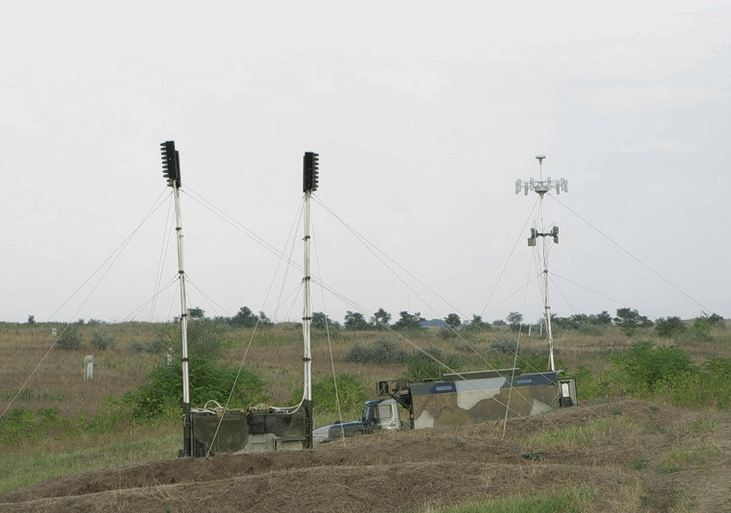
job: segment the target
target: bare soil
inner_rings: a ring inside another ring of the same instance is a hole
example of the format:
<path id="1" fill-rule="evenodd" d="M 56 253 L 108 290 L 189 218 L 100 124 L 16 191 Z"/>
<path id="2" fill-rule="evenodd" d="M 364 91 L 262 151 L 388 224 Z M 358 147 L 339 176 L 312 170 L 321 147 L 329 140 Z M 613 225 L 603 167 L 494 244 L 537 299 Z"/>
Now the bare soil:
<path id="1" fill-rule="evenodd" d="M 278 512 L 365 512 L 422 511 L 466 501 L 548 491 L 556 492 L 581 485 L 592 487 L 597 497 L 593 511 L 610 512 L 649 511 L 731 512 L 731 422 L 727 413 L 697 412 L 631 399 L 561 410 L 542 417 L 480 425 L 372 435 L 348 439 L 346 443 L 324 444 L 313 450 L 262 453 L 251 455 L 219 455 L 206 459 L 174 459 L 62 477 L 0 494 L 0 512 L 106 512 L 110 511 L 161 512 L 228 512 L 251 511 Z M 590 444 L 547 444 L 545 448 L 525 439 L 532 434 L 556 432 L 600 418 L 614 418 L 621 415 L 626 425 L 639 426 L 629 438 L 624 430 L 610 429 Z"/>

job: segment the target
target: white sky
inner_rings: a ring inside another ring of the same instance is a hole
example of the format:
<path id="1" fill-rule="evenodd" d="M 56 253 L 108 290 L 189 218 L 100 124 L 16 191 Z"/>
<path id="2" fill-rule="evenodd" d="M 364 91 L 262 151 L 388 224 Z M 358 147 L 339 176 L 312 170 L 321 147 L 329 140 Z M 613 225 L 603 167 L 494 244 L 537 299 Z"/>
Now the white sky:
<path id="1" fill-rule="evenodd" d="M 0 27 L 0 213 L 0 320 L 24 322 L 30 314 L 38 321 L 88 319 L 168 319 L 179 313 L 172 292 L 134 314 L 154 293 L 169 201 L 144 223 L 99 283 L 99 274 L 71 296 L 138 226 L 160 195 L 169 193 L 162 176 L 159 143 L 174 139 L 181 156 L 185 250 L 190 302 L 210 315 L 233 315 L 244 305 L 278 319 L 301 317 L 301 306 L 285 306 L 275 315 L 277 299 L 294 288 L 275 279 L 278 258 L 194 201 L 195 192 L 276 248 L 284 248 L 301 202 L 302 153 L 320 153 L 320 186 L 313 206 L 315 274 L 370 315 L 381 306 L 397 318 L 400 310 L 420 311 L 425 318 L 479 314 L 490 321 L 520 310 L 529 321 L 541 316 L 540 289 L 530 279 L 537 274 L 526 240 L 537 195 L 514 195 L 515 179 L 539 178 L 535 154 L 547 154 L 542 175 L 569 179 L 569 193 L 545 198 L 546 220 L 560 226 L 561 242 L 550 253 L 552 310 L 560 316 L 629 307 L 651 317 L 696 317 L 703 309 L 731 318 L 730 240 L 728 194 L 731 189 L 731 1 L 703 5 L 697 1 L 641 2 L 515 2 L 498 6 L 482 2 L 343 2 L 120 2 L 15 2 L 4 7 Z M 395 279 L 322 204 L 437 294 Z M 315 289 L 314 308 L 339 321 L 354 306 Z M 173 245 L 161 281 L 174 279 L 176 268 Z M 301 227 L 292 259 L 301 262 Z M 292 268 L 289 283 L 302 277 Z"/>

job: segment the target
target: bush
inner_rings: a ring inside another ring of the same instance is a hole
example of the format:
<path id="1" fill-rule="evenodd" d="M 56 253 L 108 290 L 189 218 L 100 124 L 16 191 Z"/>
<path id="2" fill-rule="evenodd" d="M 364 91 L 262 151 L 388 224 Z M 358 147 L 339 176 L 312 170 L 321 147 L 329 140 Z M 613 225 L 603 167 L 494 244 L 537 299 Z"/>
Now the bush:
<path id="1" fill-rule="evenodd" d="M 524 354 L 519 357 L 517 366 L 524 372 L 539 372 L 546 371 L 549 367 L 548 361 L 549 359 L 548 355 L 544 350 L 540 353 L 530 354 Z M 564 364 L 554 355 L 554 360 L 555 368 L 560 369 L 565 368 Z"/>
<path id="2" fill-rule="evenodd" d="M 455 328 L 450 327 L 445 325 L 439 329 L 439 337 L 443 339 L 449 339 L 456 338 L 458 334 Z"/>
<path id="3" fill-rule="evenodd" d="M 68 324 L 59 337 L 56 342 L 56 347 L 65 350 L 78 350 L 82 348 L 81 335 L 77 331 L 75 326 Z"/>
<path id="4" fill-rule="evenodd" d="M 517 351 L 517 340 L 514 338 L 510 338 L 501 337 L 493 339 L 490 343 L 489 348 L 491 351 L 503 354 L 514 355 Z"/>
<path id="5" fill-rule="evenodd" d="M 676 316 L 676 317 L 661 318 L 657 319 L 655 326 L 655 330 L 658 336 L 665 338 L 669 338 L 682 335 L 688 329 L 680 318 Z"/>
<path id="6" fill-rule="evenodd" d="M 188 324 L 187 338 L 189 355 L 192 361 L 213 360 L 218 359 L 221 355 L 228 342 L 224 334 L 225 324 L 221 322 L 212 320 L 203 320 Z M 181 340 L 179 331 L 177 334 L 177 340 Z M 177 347 L 181 347 L 181 343 L 177 342 Z"/>
<path id="7" fill-rule="evenodd" d="M 225 405 L 233 387 L 233 393 L 228 407 L 241 408 L 267 401 L 268 397 L 265 392 L 266 382 L 257 374 L 251 371 L 242 370 L 236 382 L 238 370 L 236 367 L 218 364 L 210 360 L 199 360 L 189 368 L 190 380 L 190 401 L 192 406 L 202 406 L 211 399 Z M 126 402 L 132 406 L 134 416 L 138 418 L 152 418 L 179 414 L 182 401 L 182 367 L 179 360 L 175 365 L 164 365 L 156 367 L 150 373 L 145 384 L 126 396 Z"/>
<path id="8" fill-rule="evenodd" d="M 462 365 L 462 361 L 457 356 L 444 353 L 437 347 L 432 347 L 425 351 L 427 354 L 420 352 L 412 356 L 407 359 L 407 378 L 415 380 L 421 380 L 441 377 L 443 374 L 458 370 Z"/>
<path id="9" fill-rule="evenodd" d="M 345 356 L 343 361 L 358 363 L 368 363 L 380 365 L 398 364 L 402 364 L 406 361 L 407 353 L 396 343 L 392 341 L 384 339 L 378 339 L 372 347 L 364 347 L 356 343 Z"/>
<path id="10" fill-rule="evenodd" d="M 642 394 L 654 391 L 654 387 L 660 382 L 669 380 L 683 373 L 693 373 L 699 371 L 686 353 L 676 346 L 662 346 L 654 347 L 648 342 L 637 342 L 623 355 L 618 358 L 616 362 L 620 379 L 625 380 L 629 390 Z"/>
<path id="11" fill-rule="evenodd" d="M 95 332 L 92 336 L 90 343 L 93 348 L 103 351 L 116 349 L 117 343 L 115 339 L 107 335 L 105 335 L 99 332 Z"/>
<path id="12" fill-rule="evenodd" d="M 335 383 L 337 383 L 337 397 L 340 404 L 340 408 L 343 413 L 359 412 L 361 409 L 366 398 L 361 381 L 358 377 L 347 374 L 339 374 L 334 381 L 332 376 L 326 376 L 313 384 L 312 389 L 315 413 L 330 413 L 337 412 L 336 396 L 335 391 Z"/>
<path id="13" fill-rule="evenodd" d="M 578 399 L 579 401 L 610 396 L 611 394 L 611 381 L 603 372 L 595 376 L 587 366 L 583 365 L 578 367 L 574 377 L 579 385 L 577 388 Z"/>
<path id="14" fill-rule="evenodd" d="M 140 353 L 159 354 L 167 350 L 168 347 L 170 347 L 170 343 L 166 343 L 162 338 L 158 338 L 147 344 L 145 344 L 135 340 L 131 342 L 131 346 L 136 352 Z"/>
<path id="15" fill-rule="evenodd" d="M 691 329 L 687 332 L 694 341 L 710 341 L 714 338 L 711 333 L 711 323 L 707 319 L 701 318 L 697 318 L 694 323 Z"/>
<path id="16" fill-rule="evenodd" d="M 595 336 L 599 336 L 603 334 L 605 330 L 605 325 L 601 324 L 596 324 L 586 323 L 580 325 L 578 329 L 580 333 L 584 335 Z"/>
<path id="17" fill-rule="evenodd" d="M 27 408 L 21 406 L 13 409 L 6 415 L 0 419 L 0 445 L 17 445 L 26 440 L 39 438 L 39 433 L 37 433 L 35 418 L 33 412 Z"/>

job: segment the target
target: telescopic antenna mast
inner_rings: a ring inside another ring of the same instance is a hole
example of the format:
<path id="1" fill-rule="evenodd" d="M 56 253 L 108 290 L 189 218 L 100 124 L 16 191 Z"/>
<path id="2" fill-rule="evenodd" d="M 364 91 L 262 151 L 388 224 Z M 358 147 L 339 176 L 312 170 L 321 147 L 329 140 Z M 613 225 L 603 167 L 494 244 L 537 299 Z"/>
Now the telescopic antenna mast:
<path id="1" fill-rule="evenodd" d="M 557 194 L 568 191 L 568 181 L 563 178 L 554 181 L 549 177 L 543 181 L 542 170 L 542 163 L 546 155 L 536 155 L 539 165 L 539 178 L 538 182 L 532 178 L 527 181 L 517 180 L 515 186 L 515 193 L 519 194 L 522 189 L 527 197 L 529 191 L 533 191 L 539 194 L 539 214 L 540 220 L 538 228 L 531 228 L 531 235 L 528 239 L 528 246 L 536 246 L 537 237 L 541 237 L 543 241 L 542 245 L 543 289 L 543 294 L 544 313 L 549 351 L 549 371 L 555 371 L 552 328 L 551 327 L 551 312 L 549 300 L 549 282 L 547 257 L 548 259 L 548 242 L 545 237 L 551 237 L 556 245 L 559 241 L 559 227 L 554 225 L 549 231 L 545 229 L 544 220 L 544 195 L 554 188 Z"/>
<path id="2" fill-rule="evenodd" d="M 312 152 L 305 152 L 303 159 L 303 191 L 305 195 L 304 212 L 304 276 L 303 280 L 304 290 L 303 329 L 304 350 L 303 359 L 304 382 L 303 403 L 306 414 L 306 434 L 307 438 L 306 447 L 311 448 L 313 444 L 312 435 L 313 427 L 312 406 L 313 408 L 311 373 L 311 322 L 312 318 L 310 286 L 311 282 L 310 259 L 310 203 L 312 192 L 317 191 L 319 176 L 319 154 Z"/>
<path id="3" fill-rule="evenodd" d="M 181 339 L 181 354 L 183 381 L 183 401 L 182 406 L 184 417 L 184 433 L 183 456 L 193 456 L 193 443 L 190 398 L 189 371 L 189 363 L 187 339 L 187 320 L 188 316 L 184 267 L 183 248 L 182 220 L 180 202 L 180 192 L 181 183 L 179 154 L 175 147 L 174 141 L 161 142 L 163 172 L 168 184 L 173 190 L 175 209 L 177 241 L 178 269 L 178 276 L 180 291 L 180 300 L 181 312 L 180 317 Z"/>

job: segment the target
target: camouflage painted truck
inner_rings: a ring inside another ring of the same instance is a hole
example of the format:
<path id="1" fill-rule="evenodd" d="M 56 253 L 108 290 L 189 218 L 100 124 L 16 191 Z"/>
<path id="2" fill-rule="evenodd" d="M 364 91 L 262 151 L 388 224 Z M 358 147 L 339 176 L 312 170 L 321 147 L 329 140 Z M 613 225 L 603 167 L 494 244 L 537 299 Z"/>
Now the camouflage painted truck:
<path id="1" fill-rule="evenodd" d="M 378 395 L 387 398 L 365 402 L 362 418 L 358 421 L 322 427 L 313 432 L 314 440 L 319 443 L 347 436 L 372 433 L 382 430 L 403 428 L 399 415 L 391 408 L 397 404 L 408 412 L 410 429 L 419 429 L 443 426 L 453 426 L 494 421 L 501 419 L 527 417 L 550 412 L 561 407 L 568 407 L 577 403 L 575 380 L 571 378 L 560 379 L 555 371 L 523 373 L 518 368 L 470 372 L 455 374 L 446 374 L 439 378 L 415 382 L 406 380 L 382 381 L 378 382 Z"/>

